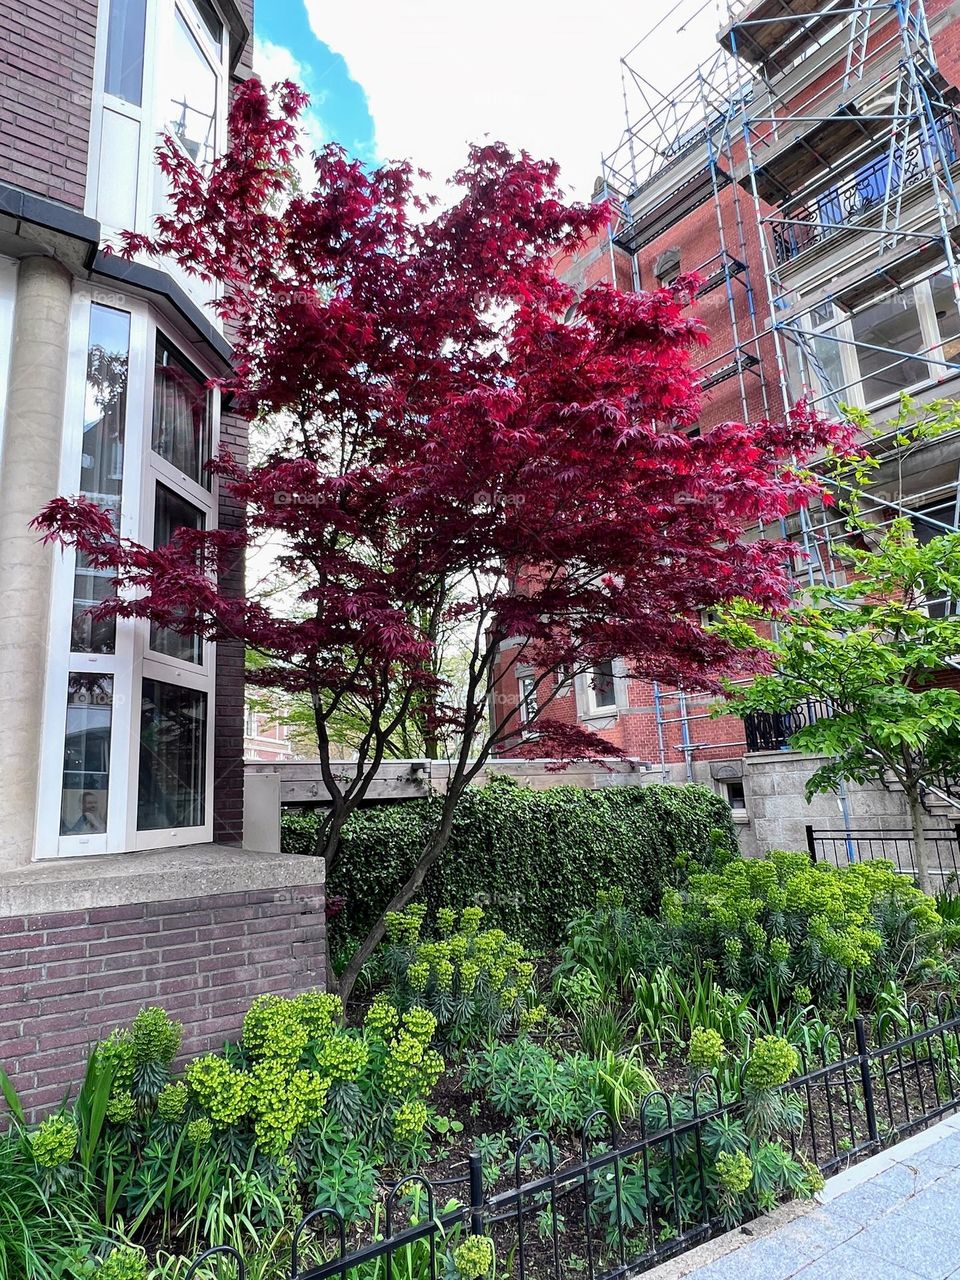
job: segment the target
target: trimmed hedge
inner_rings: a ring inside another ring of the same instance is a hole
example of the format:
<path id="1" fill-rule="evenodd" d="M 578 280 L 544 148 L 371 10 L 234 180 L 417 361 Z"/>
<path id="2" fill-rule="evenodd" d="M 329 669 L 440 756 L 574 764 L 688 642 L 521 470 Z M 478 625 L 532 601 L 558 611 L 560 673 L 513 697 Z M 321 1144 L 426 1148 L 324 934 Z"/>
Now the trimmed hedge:
<path id="1" fill-rule="evenodd" d="M 460 803 L 448 845 L 428 875 L 419 897 L 432 911 L 441 906 L 483 905 L 488 921 L 532 947 L 551 948 L 562 942 L 570 916 L 595 903 L 597 889 L 622 885 L 629 901 L 650 914 L 657 911 L 664 886 L 677 882 L 687 861 L 708 865 L 717 841 L 735 849 L 738 841 L 728 804 L 712 790 L 699 786 L 612 787 L 594 792 L 566 785 L 536 791 L 503 777 L 495 777 L 482 788 L 470 788 Z M 362 936 L 412 870 L 439 811 L 439 800 L 429 799 L 374 806 L 356 812 L 345 828 L 341 858 L 328 886 L 328 897 L 343 896 L 344 908 L 333 923 L 334 940 Z M 283 850 L 290 853 L 311 854 L 318 818 L 314 812 L 285 812 L 282 820 Z"/>

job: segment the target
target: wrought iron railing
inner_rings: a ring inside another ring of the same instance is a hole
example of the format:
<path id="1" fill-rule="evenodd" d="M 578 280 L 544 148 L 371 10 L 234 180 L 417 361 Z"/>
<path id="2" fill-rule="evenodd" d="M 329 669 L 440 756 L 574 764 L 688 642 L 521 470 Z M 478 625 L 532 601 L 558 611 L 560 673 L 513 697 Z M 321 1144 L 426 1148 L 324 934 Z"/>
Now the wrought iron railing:
<path id="1" fill-rule="evenodd" d="M 562 1280 L 574 1274 L 586 1280 L 616 1280 L 648 1269 L 731 1225 L 718 1211 L 714 1167 L 721 1134 L 743 1120 L 750 1099 L 738 1091 L 732 1101 L 712 1076 L 704 1075 L 686 1095 L 648 1094 L 636 1123 L 618 1131 L 601 1112 L 586 1123 L 575 1157 L 544 1133 L 531 1133 L 516 1146 L 509 1186 L 486 1193 L 480 1154 L 471 1154 L 462 1176 L 434 1181 L 420 1175 L 405 1176 L 387 1192 L 382 1214 L 365 1243 L 350 1241 L 351 1229 L 338 1211 L 321 1203 L 296 1228 L 284 1270 L 295 1280 L 437 1280 L 449 1273 L 448 1253 L 468 1235 L 492 1236 L 498 1256 L 520 1280 Z M 802 1072 L 777 1091 L 790 1096 L 795 1123 L 783 1141 L 788 1155 L 828 1175 L 878 1151 L 960 1109 L 960 1015 L 945 995 L 934 1008 L 885 1013 L 870 1027 L 859 1017 L 845 1034 L 830 1031 L 801 1055 Z M 234 1248 L 211 1248 L 197 1259 L 183 1280 L 245 1280 L 244 1261 Z M 440 1208 L 440 1199 L 457 1189 L 458 1199 Z"/>
<path id="2" fill-rule="evenodd" d="M 790 750 L 790 739 L 802 728 L 828 716 L 830 712 L 829 705 L 822 701 L 810 700 L 788 712 L 750 712 L 743 716 L 747 752 Z"/>
<path id="3" fill-rule="evenodd" d="M 819 829 L 809 825 L 805 828 L 808 851 L 812 861 L 841 866 L 854 862 L 883 859 L 893 862 L 900 874 L 913 875 L 916 871 L 915 848 L 912 832 L 898 829 L 841 831 Z M 933 871 L 943 885 L 960 882 L 960 823 L 952 827 L 925 832 L 926 842 L 936 864 Z"/>
<path id="4" fill-rule="evenodd" d="M 942 164 L 952 165 L 960 155 L 960 126 L 955 115 L 947 114 L 939 118 L 937 126 L 938 139 L 932 143 L 924 138 L 917 138 L 907 147 L 886 151 L 865 164 L 852 176 L 807 201 L 788 204 L 779 217 L 769 219 L 776 262 L 782 265 L 815 245 L 821 244 L 849 226 L 852 221 L 881 207 L 884 201 L 905 191 L 928 177 L 931 167 L 942 168 Z"/>

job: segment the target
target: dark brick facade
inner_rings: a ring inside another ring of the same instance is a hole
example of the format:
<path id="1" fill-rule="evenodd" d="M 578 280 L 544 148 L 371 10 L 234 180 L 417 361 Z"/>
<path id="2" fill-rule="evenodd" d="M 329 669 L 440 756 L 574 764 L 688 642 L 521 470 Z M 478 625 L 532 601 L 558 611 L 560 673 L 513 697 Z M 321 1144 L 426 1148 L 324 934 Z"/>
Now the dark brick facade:
<path id="1" fill-rule="evenodd" d="M 29 1108 L 43 1108 L 60 1102 L 67 1088 L 81 1080 L 90 1044 L 131 1019 L 143 1005 L 159 1004 L 184 1025 L 184 1053 L 217 1049 L 239 1030 L 242 1016 L 254 996 L 264 992 L 288 994 L 323 985 L 324 914 L 321 888 L 304 887 L 246 891 L 184 900 L 152 902 L 0 919 L 0 965 L 5 973 L 0 1003 L 0 1060 Z"/>
<path id="2" fill-rule="evenodd" d="M 214 736 L 214 840 L 229 843 L 240 843 L 243 831 L 243 734 L 244 712 L 244 646 L 241 641 L 221 640 L 217 647 Z M 234 415 L 222 414 L 221 419 L 220 445 L 242 462 L 247 458 L 248 424 Z M 221 492 L 218 515 L 219 527 L 227 529 L 239 528 L 243 522 L 243 509 L 231 496 Z M 232 568 L 221 577 L 222 588 L 231 594 L 242 595 L 244 590 L 244 566 L 242 556 L 238 556 Z"/>
<path id="3" fill-rule="evenodd" d="M 0 180 L 80 210 L 84 202 L 92 97 L 97 15 L 97 0 L 0 0 Z"/>

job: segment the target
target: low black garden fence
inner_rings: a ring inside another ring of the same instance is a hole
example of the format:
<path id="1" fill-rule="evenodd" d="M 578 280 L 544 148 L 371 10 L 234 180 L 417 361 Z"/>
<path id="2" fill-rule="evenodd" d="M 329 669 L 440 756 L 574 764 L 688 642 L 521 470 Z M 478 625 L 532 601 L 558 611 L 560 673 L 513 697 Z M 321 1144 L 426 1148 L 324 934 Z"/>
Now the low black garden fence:
<path id="1" fill-rule="evenodd" d="M 321 1205 L 308 1214 L 293 1235 L 288 1272 L 292 1280 L 439 1280 L 450 1273 L 449 1252 L 472 1236 L 493 1237 L 500 1273 L 531 1280 L 614 1280 L 646 1269 L 755 1214 L 763 1205 L 744 1203 L 742 1210 L 718 1209 L 716 1174 L 718 1150 L 734 1150 L 753 1101 L 742 1089 L 736 1101 L 723 1101 L 719 1082 L 704 1074 L 685 1095 L 649 1094 L 636 1121 L 618 1132 L 603 1113 L 594 1114 L 575 1143 L 532 1132 L 517 1145 L 508 1186 L 485 1187 L 481 1156 L 470 1155 L 462 1176 L 435 1180 L 413 1174 L 394 1185 L 379 1206 L 369 1242 L 356 1245 L 341 1214 Z M 792 1127 L 753 1159 L 817 1169 L 826 1176 L 903 1139 L 960 1109 L 960 1016 L 955 1005 L 943 996 L 936 1010 L 896 1011 L 868 1025 L 858 1017 L 847 1034 L 832 1032 L 801 1056 L 801 1073 L 768 1094 L 765 1106 L 782 1107 L 793 1116 Z M 227 1270 L 246 1280 L 244 1261 L 234 1249 L 220 1246 L 198 1257 L 184 1280 L 226 1280 Z"/>
<path id="2" fill-rule="evenodd" d="M 882 859 L 893 862 L 899 872 L 905 875 L 914 875 L 916 870 L 914 842 L 912 831 L 891 829 L 880 832 L 873 830 L 824 830 L 809 825 L 805 827 L 807 848 L 812 861 L 829 863 L 841 867 L 853 862 Z M 960 884 L 960 823 L 925 833 L 928 846 L 935 860 L 934 873 L 944 886 Z"/>

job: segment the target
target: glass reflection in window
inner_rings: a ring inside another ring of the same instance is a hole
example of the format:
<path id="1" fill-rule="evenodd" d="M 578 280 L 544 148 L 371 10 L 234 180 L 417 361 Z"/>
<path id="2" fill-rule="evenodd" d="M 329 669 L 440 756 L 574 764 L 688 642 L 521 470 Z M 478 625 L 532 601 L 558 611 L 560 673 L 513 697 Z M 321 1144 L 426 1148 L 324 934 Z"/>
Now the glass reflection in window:
<path id="1" fill-rule="evenodd" d="M 105 91 L 133 105 L 141 106 L 142 96 L 146 10 L 146 0 L 110 0 L 105 63 Z"/>
<path id="2" fill-rule="evenodd" d="M 130 333 L 130 314 L 94 303 L 90 309 L 90 318 L 79 493 L 108 512 L 119 528 L 123 471 Z M 85 557 L 78 555 L 75 576 L 71 646 L 74 652 L 112 653 L 115 645 L 116 620 L 112 617 L 97 619 L 89 615 L 90 608 L 115 595 L 111 571 L 91 567 Z"/>
<path id="3" fill-rule="evenodd" d="M 217 74 L 178 10 L 174 17 L 171 63 L 168 70 L 170 89 L 166 126 L 179 141 L 193 161 L 202 168 L 209 166 L 215 158 L 218 79 Z"/>
<path id="4" fill-rule="evenodd" d="M 203 375 L 183 357 L 158 332 L 156 340 L 152 434 L 152 447 L 155 452 L 191 479 L 199 483 L 209 484 L 209 477 L 203 468 L 209 459 L 210 439 L 210 398 Z"/>
<path id="5" fill-rule="evenodd" d="M 69 673 L 61 805 L 61 834 L 93 834 L 106 832 L 112 710 L 113 676 Z"/>
<path id="6" fill-rule="evenodd" d="M 154 537 L 154 547 L 159 548 L 169 543 L 180 529 L 202 530 L 204 526 L 203 513 L 164 485 L 158 483 L 156 487 Z M 150 637 L 150 647 L 153 651 L 188 662 L 200 663 L 202 658 L 202 640 L 198 636 L 181 634 L 174 630 L 151 624 Z"/>
<path id="7" fill-rule="evenodd" d="M 867 406 L 894 396 L 928 378 L 928 366 L 925 360 L 901 353 L 921 353 L 925 345 L 915 297 L 911 290 L 873 304 L 852 317 L 853 336 L 856 343 L 864 397 Z"/>
<path id="8" fill-rule="evenodd" d="M 205 693 L 145 678 L 142 687 L 138 806 L 138 830 L 149 830 L 201 826 L 205 819 L 205 786 L 207 697 Z"/>

